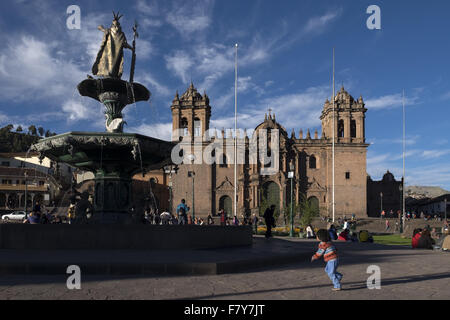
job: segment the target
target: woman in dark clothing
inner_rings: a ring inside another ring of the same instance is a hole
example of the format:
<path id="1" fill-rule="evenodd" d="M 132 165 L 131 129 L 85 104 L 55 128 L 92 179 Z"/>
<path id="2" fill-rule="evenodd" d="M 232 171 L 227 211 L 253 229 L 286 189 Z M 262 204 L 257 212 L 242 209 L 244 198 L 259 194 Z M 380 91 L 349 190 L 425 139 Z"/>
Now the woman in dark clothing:
<path id="1" fill-rule="evenodd" d="M 331 240 L 337 240 L 338 237 L 337 234 L 335 226 L 332 224 L 329 229 L 328 231 L 330 236 Z"/>
<path id="2" fill-rule="evenodd" d="M 435 242 L 431 237 L 430 231 L 428 229 L 424 229 L 426 230 L 423 230 L 419 239 L 418 242 L 417 248 L 424 249 L 433 249 L 433 244 L 434 246 Z"/>

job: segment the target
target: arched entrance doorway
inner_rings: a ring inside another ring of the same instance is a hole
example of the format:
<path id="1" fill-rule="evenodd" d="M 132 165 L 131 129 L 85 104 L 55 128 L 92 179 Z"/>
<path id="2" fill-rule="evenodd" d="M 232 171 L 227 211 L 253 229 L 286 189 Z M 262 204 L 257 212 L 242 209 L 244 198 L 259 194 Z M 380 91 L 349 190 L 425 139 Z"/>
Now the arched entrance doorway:
<path id="1" fill-rule="evenodd" d="M 271 205 L 275 205 L 276 207 L 275 212 L 275 216 L 277 217 L 279 216 L 280 208 L 280 189 L 278 185 L 274 182 L 270 181 L 271 182 L 268 182 L 263 185 L 262 194 L 262 202 L 266 204 L 266 207 L 270 207 Z"/>
<path id="2" fill-rule="evenodd" d="M 228 196 L 222 196 L 219 201 L 219 210 L 221 210 L 223 209 L 228 217 L 230 217 L 232 214 L 232 199 Z"/>
<path id="3" fill-rule="evenodd" d="M 318 198 L 313 196 L 313 197 L 308 198 L 308 201 L 311 208 L 315 214 L 315 215 L 319 215 L 319 202 Z"/>
<path id="4" fill-rule="evenodd" d="M 17 209 L 19 206 L 19 198 L 17 194 L 15 193 L 13 193 L 9 195 L 8 200 L 8 208 L 11 209 Z"/>

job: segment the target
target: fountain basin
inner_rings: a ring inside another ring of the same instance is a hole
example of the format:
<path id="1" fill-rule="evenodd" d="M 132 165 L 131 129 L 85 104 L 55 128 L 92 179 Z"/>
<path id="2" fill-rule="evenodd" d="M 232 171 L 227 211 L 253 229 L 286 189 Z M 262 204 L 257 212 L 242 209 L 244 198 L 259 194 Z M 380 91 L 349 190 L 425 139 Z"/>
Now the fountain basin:
<path id="1" fill-rule="evenodd" d="M 30 150 L 39 152 L 41 158 L 46 157 L 56 162 L 63 162 L 84 171 L 92 171 L 95 175 L 94 213 L 92 223 L 109 224 L 117 224 L 132 223 L 132 218 L 128 210 L 134 205 L 131 185 L 133 176 L 138 173 L 159 169 L 171 163 L 171 154 L 174 144 L 169 142 L 137 134 L 124 133 L 90 132 L 71 132 L 44 139 L 32 146 Z"/>
<path id="2" fill-rule="evenodd" d="M 149 90 L 142 85 L 138 83 L 130 83 L 123 80 L 117 79 L 108 78 L 104 79 L 87 79 L 81 82 L 77 87 L 79 92 L 82 96 L 86 96 L 96 100 L 102 102 L 101 95 L 108 92 L 113 92 L 125 97 L 124 103 L 128 105 L 137 102 L 144 101 L 148 101 L 150 98 L 150 94 Z"/>

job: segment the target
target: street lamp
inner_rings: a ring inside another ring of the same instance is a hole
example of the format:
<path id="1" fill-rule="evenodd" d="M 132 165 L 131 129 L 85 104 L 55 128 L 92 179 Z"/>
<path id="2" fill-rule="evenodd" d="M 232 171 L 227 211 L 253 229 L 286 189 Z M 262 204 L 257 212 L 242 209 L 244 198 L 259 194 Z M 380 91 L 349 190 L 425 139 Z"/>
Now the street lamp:
<path id="1" fill-rule="evenodd" d="M 447 221 L 447 198 L 445 198 L 444 201 L 444 218 L 445 220 L 443 221 Z"/>
<path id="2" fill-rule="evenodd" d="M 383 194 L 384 193 L 380 192 L 380 203 L 381 201 L 380 206 L 381 210 L 380 211 L 380 216 L 383 211 Z"/>
<path id="3" fill-rule="evenodd" d="M 294 237 L 294 226 L 293 207 L 293 188 L 294 170 L 294 165 L 292 160 L 291 159 L 289 166 L 290 172 L 289 170 L 288 176 L 291 180 L 291 197 L 290 201 L 291 203 L 290 208 L 291 224 L 290 233 L 290 237 Z"/>
<path id="4" fill-rule="evenodd" d="M 193 169 L 192 171 L 188 171 L 188 177 L 191 177 L 192 179 L 192 220 L 196 219 L 195 218 L 195 194 L 194 190 L 195 192 L 194 186 L 195 188 L 195 173 Z M 188 156 L 188 158 L 191 162 L 193 167 L 194 162 L 196 158 L 195 155 L 192 154 Z"/>
<path id="5" fill-rule="evenodd" d="M 169 184 L 168 182 L 169 194 L 169 211 L 172 215 L 173 203 L 173 194 L 172 187 L 173 189 L 172 175 L 177 173 L 178 167 L 175 165 L 169 165 L 165 167 L 164 168 L 165 174 L 168 174 L 170 179 Z"/>
<path id="6" fill-rule="evenodd" d="M 25 178 L 25 198 L 24 211 L 27 216 L 27 172 L 26 170 L 24 174 Z"/>

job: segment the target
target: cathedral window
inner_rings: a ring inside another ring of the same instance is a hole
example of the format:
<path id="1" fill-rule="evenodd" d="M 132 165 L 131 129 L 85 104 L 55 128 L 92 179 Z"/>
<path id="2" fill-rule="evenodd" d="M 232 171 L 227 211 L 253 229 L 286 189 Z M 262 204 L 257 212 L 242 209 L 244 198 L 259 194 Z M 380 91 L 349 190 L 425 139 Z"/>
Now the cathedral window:
<path id="1" fill-rule="evenodd" d="M 196 118 L 195 117 L 194 124 L 194 136 L 197 137 L 201 136 L 201 123 L 200 119 Z"/>
<path id="2" fill-rule="evenodd" d="M 189 135 L 188 130 L 188 120 L 186 118 L 182 118 L 181 123 L 181 129 L 183 129 L 183 136 L 187 136 Z"/>
<path id="3" fill-rule="evenodd" d="M 350 178 L 350 172 L 346 172 L 345 175 L 346 179 L 349 180 Z"/>
<path id="4" fill-rule="evenodd" d="M 355 120 L 351 120 L 351 125 L 350 130 L 351 138 L 356 138 L 356 122 Z"/>
<path id="5" fill-rule="evenodd" d="M 315 169 L 317 168 L 317 164 L 316 157 L 314 156 L 310 156 L 309 163 L 309 168 L 311 169 Z"/>
<path id="6" fill-rule="evenodd" d="M 344 122 L 343 120 L 339 120 L 338 125 L 338 136 L 339 138 L 343 138 L 344 136 Z"/>
<path id="7" fill-rule="evenodd" d="M 226 155 L 223 154 L 221 158 L 220 165 L 221 168 L 227 168 L 228 166 L 227 162 L 227 158 Z"/>

